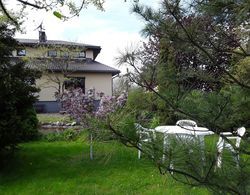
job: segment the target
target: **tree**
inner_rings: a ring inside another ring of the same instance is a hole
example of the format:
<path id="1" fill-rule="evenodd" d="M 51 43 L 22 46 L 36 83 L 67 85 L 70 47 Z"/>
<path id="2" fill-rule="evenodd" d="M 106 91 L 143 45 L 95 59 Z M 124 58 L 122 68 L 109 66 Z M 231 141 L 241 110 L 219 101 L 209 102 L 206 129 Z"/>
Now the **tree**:
<path id="1" fill-rule="evenodd" d="M 19 21 L 22 17 L 26 8 L 49 11 L 53 11 L 53 15 L 58 18 L 63 20 L 67 20 L 75 16 L 79 16 L 80 12 L 85 8 L 90 5 L 94 6 L 98 9 L 104 11 L 104 6 L 105 0 L 81 0 L 79 1 L 73 0 L 26 0 L 28 1 L 22 0 L 16 0 L 16 7 L 20 7 L 20 12 L 18 13 L 13 14 L 11 10 L 7 7 L 4 1 L 5 0 L 0 0 L 0 9 L 3 15 L 7 17 L 11 22 L 18 26 L 21 22 Z M 138 0 L 133 0 L 133 2 L 138 2 Z M 123 1 L 126 2 L 126 0 Z"/>
<path id="2" fill-rule="evenodd" d="M 94 102 L 94 96 L 93 91 L 89 90 L 86 95 L 81 88 L 70 88 L 70 89 L 61 94 L 59 99 L 62 106 L 62 110 L 68 114 L 74 119 L 82 126 L 90 131 L 90 159 L 93 160 L 93 135 L 97 134 L 103 126 L 102 126 L 108 118 L 109 115 L 124 106 L 127 98 L 126 93 L 124 93 L 119 96 L 115 97 L 111 97 L 103 95 L 101 99 L 98 107 L 96 109 Z"/>
<path id="3" fill-rule="evenodd" d="M 156 117 L 160 117 L 160 124 L 173 124 L 177 119 L 188 118 L 198 121 L 199 125 L 207 127 L 217 134 L 223 131 L 234 131 L 241 126 L 249 127 L 249 104 L 250 86 L 247 78 L 249 74 L 246 64 L 249 57 L 249 35 L 245 33 L 249 31 L 249 11 L 249 4 L 245 1 L 207 1 L 192 0 L 188 3 L 183 1 L 162 1 L 161 10 L 153 10 L 149 7 L 137 5 L 133 9 L 146 23 L 143 33 L 150 39 L 146 47 L 129 52 L 125 51 L 121 57 L 119 63 L 126 63 L 135 69 L 130 75 L 130 80 L 154 94 L 156 101 L 151 101 L 151 104 L 157 102 L 152 120 Z M 236 149 L 242 160 L 239 169 L 235 168 L 235 164 L 228 158 L 223 169 L 216 169 L 216 149 L 216 140 L 211 148 L 206 150 L 206 161 L 204 166 L 199 163 L 197 147 L 192 147 L 193 157 L 184 149 L 184 145 L 179 143 L 182 147 L 175 146 L 164 153 L 168 158 L 163 164 L 161 160 L 162 147 L 154 143 L 154 147 L 143 151 L 153 159 L 163 173 L 168 172 L 173 173 L 173 177 L 182 182 L 192 185 L 203 185 L 218 193 L 229 192 L 235 194 L 249 194 L 249 163 L 244 159 L 249 159 L 249 140 L 244 135 L 241 149 Z M 110 129 L 122 138 L 124 143 L 138 148 L 138 137 L 132 137 L 129 128 L 136 130 L 132 124 L 139 120 L 134 108 L 127 106 L 127 115 L 123 112 L 117 114 L 110 119 Z M 179 165 L 171 168 L 171 161 Z M 141 97 L 147 95 L 141 93 Z M 224 137 L 227 142 L 232 143 Z M 151 58 L 149 53 L 153 54 Z M 174 157 L 173 154 L 179 154 Z"/>
<path id="4" fill-rule="evenodd" d="M 136 69 L 134 74 L 131 79 L 140 84 L 144 87 L 152 89 L 151 82 L 143 74 L 148 74 L 155 75 L 156 84 L 162 92 L 172 84 L 175 91 L 175 95 L 172 99 L 178 100 L 177 95 L 181 97 L 189 91 L 196 89 L 203 91 L 217 91 L 227 85 L 234 83 L 248 91 L 249 87 L 247 83 L 236 78 L 232 69 L 236 63 L 249 55 L 246 50 L 246 46 L 240 44 L 245 40 L 234 32 L 239 26 L 233 23 L 223 29 L 221 23 L 216 24 L 212 17 L 205 15 L 196 17 L 194 13 L 189 14 L 185 10 L 180 13 L 176 11 L 180 5 L 171 5 L 164 1 L 164 14 L 156 13 L 149 8 L 145 8 L 138 6 L 134 7 L 134 11 L 139 14 L 147 21 L 147 25 L 143 32 L 151 36 L 156 38 L 155 45 L 158 45 L 159 50 L 157 55 L 159 55 L 158 61 L 150 65 L 157 67 L 157 71 L 144 71 L 143 68 L 147 70 L 148 64 L 142 68 L 138 68 L 137 63 L 145 64 L 142 59 L 141 50 L 128 53 L 127 52 L 122 56 L 121 61 L 127 63 Z M 170 108 L 175 105 L 169 104 Z M 173 6 L 175 9 L 173 12 Z"/>
<path id="5" fill-rule="evenodd" d="M 33 107 L 33 103 L 37 100 L 35 95 L 39 90 L 35 86 L 35 79 L 39 77 L 39 73 L 30 69 L 26 67 L 23 61 L 16 62 L 11 59 L 12 52 L 18 44 L 13 37 L 15 29 L 9 29 L 6 24 L 0 24 L 0 44 L 1 42 L 0 51 L 1 60 L 0 63 L 0 108 L 0 150 L 1 154 L 4 150 L 16 148 L 14 147 L 23 140 L 34 138 L 37 132 L 37 126 L 38 122 Z"/>
<path id="6" fill-rule="evenodd" d="M 29 0 L 31 1 L 17 0 L 16 1 L 16 5 L 21 7 L 19 15 L 22 15 L 24 10 L 28 7 L 31 8 L 39 10 L 53 11 L 53 14 L 60 19 L 69 19 L 70 17 L 77 16 L 79 15 L 80 11 L 88 5 L 91 4 L 98 8 L 98 9 L 103 10 L 103 6 L 104 2 L 103 0 L 82 0 L 78 2 L 73 0 L 63 0 L 35 1 Z M 0 4 L 1 12 L 11 21 L 17 25 L 18 25 L 18 22 L 16 18 L 6 6 L 4 1 L 2 0 L 0 2 Z M 65 10 L 63 11 L 60 10 Z"/>

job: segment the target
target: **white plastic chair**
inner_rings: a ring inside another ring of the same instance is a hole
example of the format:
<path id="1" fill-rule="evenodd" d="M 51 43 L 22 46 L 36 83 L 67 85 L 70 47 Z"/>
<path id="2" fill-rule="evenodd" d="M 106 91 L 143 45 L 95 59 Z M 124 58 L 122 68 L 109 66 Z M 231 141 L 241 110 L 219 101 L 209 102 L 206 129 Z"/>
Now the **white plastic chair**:
<path id="1" fill-rule="evenodd" d="M 233 146 L 224 139 L 226 138 L 220 137 L 217 143 L 217 149 L 218 153 L 217 158 L 217 167 L 220 168 L 221 168 L 222 162 L 222 153 L 224 148 L 228 149 L 233 153 L 235 157 L 234 157 L 238 167 L 239 165 L 239 155 L 235 150 Z M 244 135 L 246 131 L 245 127 L 242 127 L 237 129 L 237 134 L 236 136 L 234 135 L 230 132 L 223 132 L 219 134 L 224 136 L 229 140 L 235 140 L 235 147 L 238 148 L 240 147 L 240 144 L 242 136 Z"/>
<path id="2" fill-rule="evenodd" d="M 139 139 L 138 148 L 139 146 L 138 153 L 138 159 L 142 158 L 141 157 L 142 142 L 143 143 L 148 143 L 153 142 L 153 139 L 155 139 L 155 131 L 154 129 L 150 129 L 142 127 L 140 124 L 136 123 L 135 122 L 135 127 L 137 131 L 137 132 L 139 135 Z"/>
<path id="3" fill-rule="evenodd" d="M 166 151 L 170 145 L 171 138 L 176 139 L 176 141 L 180 144 L 187 145 L 191 144 L 192 145 L 197 142 L 198 143 L 199 143 L 197 138 L 196 136 L 192 134 L 182 133 L 172 134 L 164 133 L 163 148 L 163 158 L 162 156 L 163 163 L 166 159 Z M 174 169 L 174 163 L 170 158 L 169 167 L 170 169 Z M 193 152 L 192 148 L 190 148 L 189 151 L 191 153 Z M 172 174 L 174 173 L 170 171 L 171 175 Z"/>
<path id="4" fill-rule="evenodd" d="M 176 123 L 177 126 L 182 126 L 180 127 L 185 126 L 197 127 L 197 123 L 195 121 L 191 120 L 184 119 L 186 120 L 178 120 Z"/>

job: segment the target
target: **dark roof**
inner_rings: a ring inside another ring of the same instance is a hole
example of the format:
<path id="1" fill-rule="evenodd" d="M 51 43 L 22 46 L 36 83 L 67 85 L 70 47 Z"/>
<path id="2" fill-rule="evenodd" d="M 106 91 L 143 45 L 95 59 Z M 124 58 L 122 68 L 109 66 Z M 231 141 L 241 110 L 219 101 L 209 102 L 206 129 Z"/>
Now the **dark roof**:
<path id="1" fill-rule="evenodd" d="M 91 73 L 111 73 L 112 75 L 113 76 L 120 73 L 120 70 L 111 67 L 98 62 L 91 59 L 81 59 L 69 60 L 53 58 L 33 58 L 33 59 L 27 62 L 26 63 L 27 66 L 31 68 L 45 69 L 50 70 L 54 72 L 59 72 L 66 71 L 70 72 Z M 13 57 L 13 59 L 17 60 L 21 59 L 17 57 Z"/>
<path id="2" fill-rule="evenodd" d="M 99 62 L 91 60 L 87 60 L 86 62 L 78 62 L 76 61 L 70 62 L 69 66 L 71 70 L 76 71 L 90 72 L 97 73 L 112 73 L 113 76 L 120 73 L 120 70 L 113 68 L 109 66 L 103 64 Z"/>
<path id="3" fill-rule="evenodd" d="M 22 44 L 27 45 L 38 45 L 36 44 L 58 45 L 75 46 L 81 47 L 94 48 L 100 48 L 98 49 L 102 48 L 99 46 L 87 44 L 80 43 L 74 42 L 65 41 L 57 40 L 48 40 L 45 42 L 39 42 L 39 40 L 37 39 L 24 39 L 16 38 L 17 41 Z"/>
<path id="4" fill-rule="evenodd" d="M 24 39 L 16 38 L 20 45 L 29 46 L 39 46 L 43 45 L 48 46 L 53 46 L 58 45 L 58 46 L 75 47 L 81 48 L 92 49 L 94 52 L 94 60 L 99 53 L 100 53 L 101 47 L 99 46 L 74 42 L 65 41 L 57 40 L 48 40 L 44 42 L 39 42 L 39 40 L 37 39 Z"/>

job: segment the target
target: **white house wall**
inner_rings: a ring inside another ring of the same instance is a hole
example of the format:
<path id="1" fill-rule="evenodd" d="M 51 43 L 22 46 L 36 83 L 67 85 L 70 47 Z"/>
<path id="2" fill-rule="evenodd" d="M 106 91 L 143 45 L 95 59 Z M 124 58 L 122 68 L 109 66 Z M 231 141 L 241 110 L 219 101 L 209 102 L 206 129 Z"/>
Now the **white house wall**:
<path id="1" fill-rule="evenodd" d="M 36 85 L 40 88 L 39 97 L 39 101 L 54 101 L 56 100 L 55 95 L 59 88 L 59 86 L 56 82 L 57 79 L 61 81 L 62 84 L 64 80 L 64 79 L 62 74 L 58 73 L 53 73 L 53 76 L 51 73 L 48 77 L 48 75 L 43 75 L 40 79 L 36 80 Z"/>
<path id="2" fill-rule="evenodd" d="M 68 76 L 73 77 L 85 77 L 85 90 L 87 93 L 87 90 L 92 89 L 94 88 L 96 93 L 98 92 L 102 92 L 106 95 L 111 96 L 112 94 L 112 74 L 108 73 L 91 73 L 79 74 L 75 73 L 71 75 Z M 41 90 L 39 94 L 39 101 L 55 101 L 55 94 L 58 90 L 59 85 L 54 81 L 59 80 L 63 83 L 64 79 L 62 74 L 60 73 L 54 73 L 49 75 L 44 75 L 39 79 L 36 82 L 37 85 Z"/>
<path id="3" fill-rule="evenodd" d="M 91 50 L 86 50 L 86 58 L 89 58 L 94 59 L 93 51 Z"/>
<path id="4" fill-rule="evenodd" d="M 90 89 L 94 88 L 96 93 L 99 92 L 103 92 L 105 95 L 112 96 L 112 74 L 110 73 L 90 73 L 78 74 L 76 73 L 71 76 L 74 77 L 85 77 L 85 91 L 89 90 Z"/>

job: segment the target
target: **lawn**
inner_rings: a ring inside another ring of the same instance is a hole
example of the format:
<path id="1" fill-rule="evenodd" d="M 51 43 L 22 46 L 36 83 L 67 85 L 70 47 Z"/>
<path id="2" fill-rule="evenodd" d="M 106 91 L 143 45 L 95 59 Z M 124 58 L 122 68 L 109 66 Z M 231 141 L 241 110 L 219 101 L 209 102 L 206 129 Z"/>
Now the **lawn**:
<path id="1" fill-rule="evenodd" d="M 59 122 L 63 122 L 68 123 L 73 122 L 69 117 L 68 115 L 56 114 L 55 113 L 51 114 L 45 113 L 47 114 L 37 114 L 37 119 L 38 117 L 39 122 L 44 123 Z"/>
<path id="2" fill-rule="evenodd" d="M 69 142 L 54 142 L 39 141 L 21 144 L 19 149 L 4 169 L 1 170 L 0 177 L 0 194 L 54 194 L 173 194 L 186 195 L 191 194 L 200 195 L 209 194 L 205 188 L 194 188 L 178 183 L 170 177 L 165 175 L 160 175 L 158 171 L 151 162 L 144 159 L 138 160 L 136 149 L 128 148 L 116 142 L 103 142 L 94 145 L 95 153 L 94 160 L 90 160 L 88 155 L 89 149 L 88 143 L 83 143 L 79 141 Z"/>

